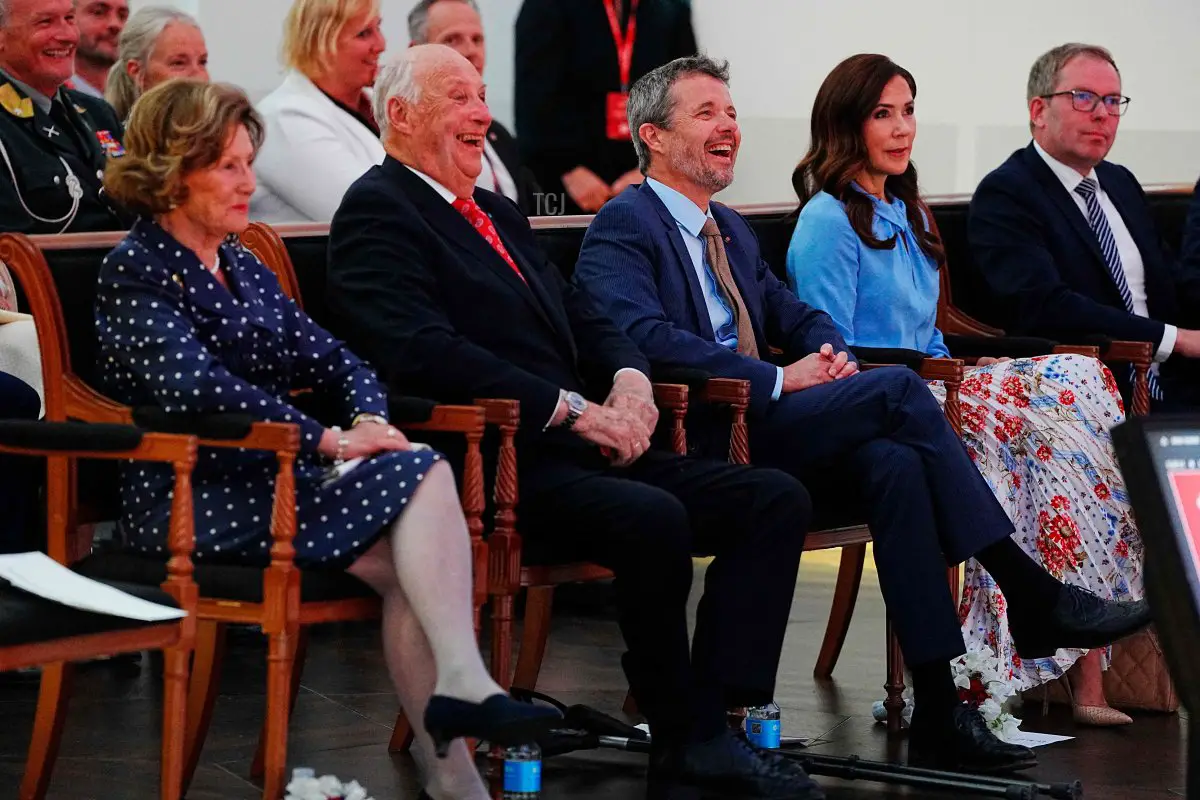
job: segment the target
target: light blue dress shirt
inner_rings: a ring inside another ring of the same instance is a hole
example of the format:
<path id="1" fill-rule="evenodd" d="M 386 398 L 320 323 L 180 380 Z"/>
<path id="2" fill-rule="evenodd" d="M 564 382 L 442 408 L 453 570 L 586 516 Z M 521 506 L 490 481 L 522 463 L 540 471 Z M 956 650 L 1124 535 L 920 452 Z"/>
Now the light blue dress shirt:
<path id="1" fill-rule="evenodd" d="M 895 197 L 888 204 L 868 194 L 874 205 L 873 234 L 881 240 L 897 237 L 894 249 L 870 249 L 853 230 L 842 202 L 821 190 L 802 209 L 787 252 L 787 275 L 789 287 L 801 300 L 828 313 L 846 342 L 852 346 L 913 349 L 937 357 L 950 356 L 936 322 L 940 286 L 937 265 L 921 248 L 906 215 L 905 203 Z"/>
<path id="2" fill-rule="evenodd" d="M 716 342 L 732 350 L 736 350 L 738 343 L 737 328 L 732 311 L 726 300 L 713 271 L 708 264 L 707 249 L 701 231 L 706 221 L 712 218 L 710 211 L 702 210 L 687 197 L 653 178 L 647 177 L 646 182 L 663 203 L 676 222 L 700 284 Z M 772 399 L 779 400 L 783 382 L 783 368 L 777 368 L 778 372 Z"/>

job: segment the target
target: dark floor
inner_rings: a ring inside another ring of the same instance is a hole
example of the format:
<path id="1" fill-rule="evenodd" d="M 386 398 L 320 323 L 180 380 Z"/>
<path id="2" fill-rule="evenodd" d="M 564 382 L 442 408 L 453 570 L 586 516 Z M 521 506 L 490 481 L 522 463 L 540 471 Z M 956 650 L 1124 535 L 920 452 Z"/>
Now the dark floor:
<path id="1" fill-rule="evenodd" d="M 837 553 L 806 554 L 795 597 L 777 693 L 785 736 L 818 737 L 814 752 L 887 760 L 903 757 L 904 740 L 892 741 L 870 717 L 871 702 L 883 696 L 883 612 L 873 573 L 868 571 L 849 638 L 832 684 L 820 685 L 810 676 L 829 607 Z M 291 729 L 289 764 L 360 781 L 376 799 L 416 797 L 412 760 L 388 755 L 386 746 L 397 707 L 383 666 L 375 629 L 362 624 L 316 628 Z M 159 686 L 147 667 L 134 677 L 120 675 L 110 667 L 89 667 L 80 676 L 50 794 L 52 798 L 115 800 L 157 797 Z M 1038 749 L 1041 765 L 1030 777 L 1047 782 L 1082 779 L 1086 797 L 1142 800 L 1182 797 L 1185 724 L 1177 716 L 1139 714 L 1133 727 L 1114 730 L 1076 729 L 1065 709 L 1055 708 L 1043 718 L 1039 702 L 1021 712 L 1026 730 L 1078 735 L 1078 739 Z M 565 599 L 557 615 L 540 688 L 568 702 L 583 702 L 617 714 L 626 689 L 619 665 L 620 639 L 600 591 L 591 589 Z M 261 718 L 264 680 L 263 649 L 257 637 L 241 634 L 231 648 L 212 727 L 189 798 L 254 798 L 260 796 L 247 777 Z M 546 763 L 543 798 L 637 798 L 643 796 L 644 756 L 594 751 L 553 758 Z M 0 798 L 16 797 L 36 696 L 36 682 L 9 679 L 0 684 Z M 926 796 L 917 792 L 823 779 L 832 799 Z"/>

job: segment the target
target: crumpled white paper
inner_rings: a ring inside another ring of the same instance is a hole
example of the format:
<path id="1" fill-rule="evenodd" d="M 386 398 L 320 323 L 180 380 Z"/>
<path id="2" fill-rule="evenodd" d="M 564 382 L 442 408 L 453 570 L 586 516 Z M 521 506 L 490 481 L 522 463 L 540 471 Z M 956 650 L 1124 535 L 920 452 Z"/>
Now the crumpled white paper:
<path id="1" fill-rule="evenodd" d="M 286 793 L 285 800 L 374 800 L 368 796 L 366 789 L 356 781 L 343 785 L 336 776 L 328 775 L 319 777 L 306 777 L 294 778 L 286 787 Z"/>

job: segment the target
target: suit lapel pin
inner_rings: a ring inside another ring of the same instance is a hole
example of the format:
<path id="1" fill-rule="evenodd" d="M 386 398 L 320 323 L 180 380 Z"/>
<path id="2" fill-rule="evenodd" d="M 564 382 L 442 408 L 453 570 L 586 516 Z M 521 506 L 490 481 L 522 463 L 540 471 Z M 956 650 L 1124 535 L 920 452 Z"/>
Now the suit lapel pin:
<path id="1" fill-rule="evenodd" d="M 176 283 L 182 288 L 184 287 L 184 283 L 181 277 L 178 273 L 174 273 L 176 274 L 172 274 L 172 280 Z"/>
<path id="2" fill-rule="evenodd" d="M 497 135 L 494 131 L 490 131 L 488 135 L 489 140 L 493 142 L 497 140 Z"/>
<path id="3" fill-rule="evenodd" d="M 730 243 L 731 241 L 731 237 L 729 236 L 724 236 L 724 240 L 726 243 Z"/>

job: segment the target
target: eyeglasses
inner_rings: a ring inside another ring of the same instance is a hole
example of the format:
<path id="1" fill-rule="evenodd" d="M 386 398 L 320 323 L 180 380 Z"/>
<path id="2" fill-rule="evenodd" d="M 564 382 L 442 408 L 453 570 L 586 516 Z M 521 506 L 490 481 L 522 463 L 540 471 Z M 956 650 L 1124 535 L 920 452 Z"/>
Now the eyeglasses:
<path id="1" fill-rule="evenodd" d="M 1085 90 L 1068 90 L 1040 96 L 1045 100 L 1056 96 L 1067 95 L 1071 96 L 1073 109 L 1080 112 L 1091 113 L 1101 101 L 1109 115 L 1120 116 L 1124 114 L 1128 108 L 1130 98 L 1122 95 L 1106 95 L 1102 96 L 1094 92 Z"/>

